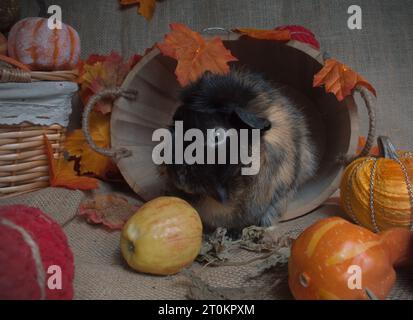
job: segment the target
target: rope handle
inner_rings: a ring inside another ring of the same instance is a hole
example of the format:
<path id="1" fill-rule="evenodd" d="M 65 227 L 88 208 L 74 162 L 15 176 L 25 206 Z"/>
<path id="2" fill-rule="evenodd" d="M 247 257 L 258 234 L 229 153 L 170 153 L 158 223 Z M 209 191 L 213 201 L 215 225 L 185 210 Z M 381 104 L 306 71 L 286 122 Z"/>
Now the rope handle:
<path id="1" fill-rule="evenodd" d="M 354 158 L 359 158 L 364 157 L 368 155 L 374 143 L 376 135 L 376 111 L 375 100 L 373 96 L 368 89 L 361 86 L 357 86 L 355 91 L 359 92 L 361 96 L 364 101 L 368 114 L 369 122 L 369 127 L 368 134 L 365 145 L 363 149 L 359 155 Z"/>
<path id="2" fill-rule="evenodd" d="M 116 150 L 98 147 L 93 140 L 89 131 L 89 120 L 90 114 L 94 107 L 100 100 L 109 98 L 114 99 L 121 97 L 132 100 L 136 98 L 138 92 L 134 91 L 126 91 L 120 88 L 109 88 L 101 91 L 90 98 L 86 106 L 83 114 L 82 125 L 82 130 L 85 136 L 87 142 L 92 149 L 98 153 L 111 158 L 118 159 L 131 156 L 132 152 L 125 148 L 121 148 Z"/>
<path id="3" fill-rule="evenodd" d="M 359 155 L 353 156 L 344 156 L 344 159 L 341 159 L 344 164 L 347 165 L 357 159 L 368 156 L 369 153 L 375 141 L 376 133 L 376 110 L 375 99 L 368 89 L 358 85 L 355 89 L 361 96 L 363 100 L 368 113 L 369 123 L 368 133 L 365 144 L 362 150 Z"/>

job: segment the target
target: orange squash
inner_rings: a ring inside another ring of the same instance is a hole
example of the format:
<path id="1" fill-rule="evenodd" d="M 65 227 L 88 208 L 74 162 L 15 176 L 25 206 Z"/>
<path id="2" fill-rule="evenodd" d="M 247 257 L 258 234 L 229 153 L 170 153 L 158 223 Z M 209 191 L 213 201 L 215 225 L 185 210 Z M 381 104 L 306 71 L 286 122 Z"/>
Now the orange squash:
<path id="1" fill-rule="evenodd" d="M 62 23 L 62 29 L 54 29 L 52 30 L 48 28 L 48 20 L 44 18 L 30 17 L 20 21 L 13 26 L 9 34 L 8 45 L 8 52 L 9 56 L 27 65 L 33 70 L 42 70 L 46 71 L 57 70 L 67 70 L 74 69 L 78 62 L 80 54 L 80 40 L 77 32 L 70 26 Z"/>
<path id="2" fill-rule="evenodd" d="M 413 198 L 412 186 L 413 180 L 413 153 L 409 152 L 397 152 L 391 142 L 387 137 L 379 137 L 378 142 L 380 153 L 378 157 L 367 157 L 356 160 L 347 167 L 343 176 L 340 189 L 342 206 L 346 213 L 357 223 L 373 231 L 377 232 L 397 227 L 412 228 Z"/>
<path id="3" fill-rule="evenodd" d="M 369 299 L 367 289 L 380 299 L 385 299 L 394 284 L 396 277 L 394 267 L 411 261 L 413 253 L 413 235 L 410 231 L 401 228 L 391 229 L 380 234 L 376 234 L 362 227 L 353 224 L 339 217 L 334 217 L 319 221 L 307 229 L 294 241 L 289 262 L 289 286 L 294 298 L 302 300 L 350 300 Z M 355 288 L 353 283 L 355 272 L 359 272 L 359 284 Z"/>

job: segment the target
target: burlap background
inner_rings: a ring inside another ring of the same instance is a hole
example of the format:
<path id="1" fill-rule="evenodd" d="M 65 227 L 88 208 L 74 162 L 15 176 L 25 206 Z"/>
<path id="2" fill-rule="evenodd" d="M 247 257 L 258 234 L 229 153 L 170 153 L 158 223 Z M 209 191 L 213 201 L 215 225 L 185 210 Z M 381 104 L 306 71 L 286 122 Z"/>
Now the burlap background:
<path id="1" fill-rule="evenodd" d="M 352 31 L 347 28 L 347 8 L 354 3 L 349 0 L 320 0 L 316 1 L 300 0 L 166 0 L 159 3 L 153 19 L 150 23 L 136 14 L 136 8 L 119 10 L 118 0 L 54 0 L 45 2 L 61 5 L 63 12 L 63 20 L 77 29 L 81 37 L 84 57 L 92 53 L 105 53 L 116 50 L 125 55 L 141 52 L 163 38 L 170 22 L 182 22 L 197 30 L 213 26 L 230 28 L 243 27 L 269 28 L 285 24 L 301 24 L 313 30 L 322 44 L 322 48 L 358 71 L 371 81 L 379 93 L 378 102 L 379 115 L 378 126 L 379 133 L 389 135 L 399 147 L 413 149 L 412 103 L 413 99 L 413 35 L 413 3 L 409 0 L 358 0 L 357 4 L 363 8 L 363 30 Z M 107 231 L 100 227 L 92 227 L 79 218 L 69 219 L 75 215 L 83 193 L 50 188 L 35 193 L 0 201 L 0 205 L 11 203 L 23 203 L 40 208 L 63 223 L 75 256 L 76 266 L 75 291 L 76 299 L 174 299 L 185 298 L 187 290 L 179 277 L 153 277 L 132 272 L 123 264 L 119 250 L 119 233 Z M 246 286 L 245 278 L 249 271 L 248 267 L 236 268 L 232 267 L 208 268 L 201 271 L 199 265 L 192 266 L 211 285 L 229 287 Z M 316 220 L 334 213 L 337 209 L 325 208 L 298 220 L 280 225 L 279 234 L 292 230 L 297 234 L 304 228 Z M 413 273 L 399 272 L 398 282 L 390 298 L 413 299 Z M 38 10 L 34 0 L 22 0 L 24 17 L 36 15 Z M 288 291 L 282 290 L 266 298 L 289 298 Z M 247 285 L 254 285 L 265 280 L 259 280 L 255 283 L 250 281 Z M 236 257 L 246 253 L 234 252 Z M 361 128 L 366 129 L 364 120 Z"/>
<path id="2" fill-rule="evenodd" d="M 160 277 L 140 274 L 133 271 L 127 267 L 122 259 L 119 248 L 120 233 L 116 231 L 109 231 L 100 226 L 91 226 L 82 218 L 76 216 L 79 204 L 85 195 L 81 192 L 55 188 L 48 188 L 43 190 L 12 198 L 0 200 L 0 205 L 17 204 L 24 204 L 39 208 L 57 220 L 64 228 L 75 257 L 75 299 L 186 299 L 188 290 L 187 281 L 183 276 Z M 262 286 L 269 281 L 268 275 L 251 281 L 248 277 L 254 269 L 254 264 L 241 267 L 210 267 L 202 268 L 198 263 L 194 263 L 190 269 L 198 275 L 211 286 L 233 288 Z M 280 236 L 286 233 L 297 237 L 302 230 L 319 219 L 334 215 L 342 215 L 341 210 L 334 206 L 324 206 L 315 212 L 299 219 L 281 224 L 274 230 L 274 236 Z M 413 299 L 413 273 L 408 270 L 399 270 L 398 279 L 389 299 Z M 279 285 L 277 290 L 267 293 L 259 297 L 265 299 L 291 299 L 287 285 Z M 248 260 L 256 255 L 242 250 L 235 250 L 230 257 L 231 261 Z"/>

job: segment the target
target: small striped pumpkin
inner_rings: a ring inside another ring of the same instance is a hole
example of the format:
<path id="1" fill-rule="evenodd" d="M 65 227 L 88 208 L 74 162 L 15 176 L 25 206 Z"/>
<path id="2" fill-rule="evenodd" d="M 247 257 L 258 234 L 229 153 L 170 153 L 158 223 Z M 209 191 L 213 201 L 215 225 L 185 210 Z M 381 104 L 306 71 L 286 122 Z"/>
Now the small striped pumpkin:
<path id="1" fill-rule="evenodd" d="M 58 70 L 67 70 L 74 69 L 79 60 L 80 52 L 80 41 L 78 33 L 72 27 L 62 23 L 62 29 L 49 29 L 48 24 L 48 19 L 34 17 L 30 17 L 20 21 L 13 26 L 9 34 L 8 45 L 8 52 L 9 56 L 27 65 L 33 70 L 51 71 Z"/>
<path id="2" fill-rule="evenodd" d="M 352 218 L 354 222 L 375 232 L 378 232 L 392 228 L 400 227 L 413 230 L 413 152 L 397 151 L 388 137 L 380 136 L 378 140 L 380 155 L 375 157 L 371 156 L 360 158 L 351 163 L 346 169 L 343 175 L 340 190 L 341 201 L 344 211 Z"/>
<path id="3" fill-rule="evenodd" d="M 294 298 L 301 300 L 354 300 L 369 299 L 368 292 L 380 299 L 385 299 L 395 282 L 396 276 L 394 267 L 411 261 L 413 240 L 412 233 L 406 229 L 398 228 L 388 230 L 380 234 L 376 234 L 362 227 L 353 224 L 339 217 L 334 217 L 319 221 L 307 229 L 294 241 L 289 262 L 289 286 Z M 356 271 L 360 276 L 357 284 Z"/>

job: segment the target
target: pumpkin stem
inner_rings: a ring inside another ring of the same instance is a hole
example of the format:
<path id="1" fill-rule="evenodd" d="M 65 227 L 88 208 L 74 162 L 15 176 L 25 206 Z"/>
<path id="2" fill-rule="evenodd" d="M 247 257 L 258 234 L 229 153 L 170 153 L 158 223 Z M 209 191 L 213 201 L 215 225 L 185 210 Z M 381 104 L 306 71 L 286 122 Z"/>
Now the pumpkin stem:
<path id="1" fill-rule="evenodd" d="M 365 291 L 370 301 L 371 300 L 380 300 L 370 289 L 366 288 Z"/>
<path id="2" fill-rule="evenodd" d="M 396 160 L 398 159 L 398 155 L 396 149 L 389 138 L 385 136 L 382 136 L 378 137 L 378 145 L 380 153 L 381 156 L 385 158 Z"/>

